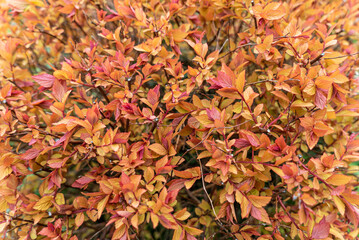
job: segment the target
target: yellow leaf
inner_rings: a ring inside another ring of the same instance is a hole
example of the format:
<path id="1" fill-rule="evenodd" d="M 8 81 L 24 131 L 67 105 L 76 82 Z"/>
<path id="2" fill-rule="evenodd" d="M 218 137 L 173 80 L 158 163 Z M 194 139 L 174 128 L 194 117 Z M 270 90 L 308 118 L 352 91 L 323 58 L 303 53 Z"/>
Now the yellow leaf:
<path id="1" fill-rule="evenodd" d="M 68 79 L 68 75 L 66 71 L 62 70 L 56 70 L 53 74 L 54 77 L 58 79 L 64 79 L 64 80 Z"/>
<path id="2" fill-rule="evenodd" d="M 42 197 L 34 206 L 34 209 L 42 211 L 44 211 L 50 208 L 52 205 L 53 196 L 46 196 Z"/>
<path id="3" fill-rule="evenodd" d="M 315 105 L 312 103 L 308 102 L 304 102 L 301 100 L 295 100 L 292 104 L 291 106 L 292 108 L 297 107 L 312 107 Z"/>
<path id="4" fill-rule="evenodd" d="M 138 217 L 138 213 L 137 213 L 133 216 L 132 216 L 131 220 L 131 224 L 134 228 L 138 229 L 138 221 L 139 223 L 138 219 L 139 221 Z"/>
<path id="5" fill-rule="evenodd" d="M 241 72 L 236 79 L 235 83 L 237 90 L 241 93 L 243 93 L 243 89 L 245 84 L 245 70 Z"/>
<path id="6" fill-rule="evenodd" d="M 246 197 L 243 196 L 240 192 L 236 191 L 236 201 L 240 203 L 241 211 L 241 217 L 244 218 L 248 217 L 251 210 L 252 204 L 248 201 Z"/>
<path id="7" fill-rule="evenodd" d="M 348 57 L 343 57 L 342 58 L 343 54 L 339 52 L 325 52 L 325 54 L 324 58 L 325 62 L 329 64 L 329 65 L 334 64 L 339 64 L 346 60 L 347 58 Z"/>
<path id="8" fill-rule="evenodd" d="M 182 232 L 183 232 L 182 228 L 178 227 L 177 227 L 174 232 L 172 240 L 178 240 L 183 239 L 183 235 Z"/>
<path id="9" fill-rule="evenodd" d="M 185 182 L 184 184 L 186 188 L 186 189 L 190 189 L 193 185 L 197 179 L 196 178 L 192 180 L 190 180 Z"/>
<path id="10" fill-rule="evenodd" d="M 249 199 L 255 207 L 260 208 L 267 205 L 270 202 L 271 198 L 272 197 L 259 196 L 252 195 L 248 196 Z"/>
<path id="11" fill-rule="evenodd" d="M 339 70 L 337 70 L 337 71 L 330 75 L 330 76 L 333 80 L 336 83 L 340 83 L 338 84 L 344 83 L 349 81 L 349 79 L 344 75 L 339 72 Z"/>
<path id="12" fill-rule="evenodd" d="M 56 204 L 60 205 L 64 205 L 65 203 L 65 199 L 63 194 L 62 193 L 58 193 L 55 198 L 55 200 Z"/>
<path id="13" fill-rule="evenodd" d="M 331 227 L 330 230 L 330 234 L 334 235 L 336 237 L 341 240 L 345 240 L 341 232 L 342 231 L 339 231 L 335 228 Z"/>
<path id="14" fill-rule="evenodd" d="M 344 110 L 340 111 L 340 112 L 336 114 L 336 116 L 341 117 L 355 117 L 359 116 L 359 113 L 353 111 L 347 110 Z"/>
<path id="15" fill-rule="evenodd" d="M 39 0 L 28 0 L 29 3 L 34 4 L 34 5 L 39 7 L 43 7 L 44 5 L 43 1 Z"/>
<path id="16" fill-rule="evenodd" d="M 352 179 L 352 177 L 350 176 L 340 174 L 336 174 L 334 175 L 333 175 L 327 179 L 326 178 L 327 183 L 337 186 L 345 185 L 345 184 L 349 183 Z"/>
<path id="17" fill-rule="evenodd" d="M 160 155 L 165 155 L 167 154 L 167 150 L 160 144 L 159 143 L 155 143 L 151 145 L 150 144 L 149 149 L 156 153 Z"/>
<path id="18" fill-rule="evenodd" d="M 337 207 L 339 212 L 344 216 L 345 212 L 345 205 L 341 199 L 337 196 L 333 196 L 333 198 L 334 202 Z"/>
<path id="19" fill-rule="evenodd" d="M 159 218 L 154 213 L 150 213 L 150 217 L 153 225 L 153 228 L 156 228 L 158 224 L 159 220 Z"/>
<path id="20" fill-rule="evenodd" d="M 107 195 L 107 196 L 100 201 L 99 201 L 97 205 L 98 215 L 97 214 L 98 219 L 100 219 L 103 211 L 109 199 L 109 195 Z"/>
<path id="21" fill-rule="evenodd" d="M 307 193 L 303 193 L 305 194 L 302 194 L 301 198 L 305 204 L 309 205 L 310 206 L 315 206 L 313 205 L 317 204 L 317 202 L 312 196 Z"/>
<path id="22" fill-rule="evenodd" d="M 187 208 L 183 208 L 182 210 L 177 211 L 174 215 L 175 218 L 182 221 L 186 220 L 191 214 L 187 211 Z"/>
<path id="23" fill-rule="evenodd" d="M 84 221 L 84 214 L 85 213 L 81 212 L 77 214 L 75 218 L 75 223 L 77 227 L 80 227 Z"/>
<path id="24" fill-rule="evenodd" d="M 203 232 L 202 230 L 191 227 L 185 225 L 183 226 L 186 232 L 190 234 L 196 236 L 194 235 L 198 235 L 202 233 Z"/>
<path id="25" fill-rule="evenodd" d="M 0 166 L 0 180 L 4 179 L 6 177 L 12 173 L 12 168 L 7 166 Z"/>
<path id="26" fill-rule="evenodd" d="M 144 178 L 147 183 L 149 183 L 152 179 L 154 176 L 154 172 L 152 168 L 151 167 L 147 167 L 145 171 L 144 172 Z"/>
<path id="27" fill-rule="evenodd" d="M 173 41 L 174 40 L 176 42 L 181 42 L 185 39 L 183 38 L 186 38 L 188 34 L 180 29 L 176 29 L 172 30 Z"/>

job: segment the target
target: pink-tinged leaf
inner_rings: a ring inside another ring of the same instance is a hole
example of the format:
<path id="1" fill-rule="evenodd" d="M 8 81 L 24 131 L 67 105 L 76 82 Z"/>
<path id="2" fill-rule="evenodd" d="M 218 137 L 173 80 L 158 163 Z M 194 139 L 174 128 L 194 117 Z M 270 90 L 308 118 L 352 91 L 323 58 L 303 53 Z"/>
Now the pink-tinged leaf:
<path id="1" fill-rule="evenodd" d="M 215 120 L 220 120 L 220 112 L 216 109 L 213 107 L 211 110 L 207 109 L 206 108 L 207 114 L 210 120 L 214 121 Z"/>
<path id="2" fill-rule="evenodd" d="M 224 87 L 228 87 L 229 88 L 233 87 L 233 84 L 231 78 L 226 73 L 222 71 L 218 71 L 218 82 L 220 86 L 224 88 Z"/>
<path id="3" fill-rule="evenodd" d="M 178 193 L 180 190 L 181 189 L 176 189 L 178 190 L 168 191 L 168 193 L 165 199 L 165 204 L 169 204 L 175 201 L 177 197 Z"/>
<path id="4" fill-rule="evenodd" d="M 49 88 L 53 86 L 51 85 L 53 85 L 56 78 L 52 75 L 48 74 L 39 74 L 41 75 L 32 76 L 33 79 L 40 85 L 46 88 Z"/>
<path id="5" fill-rule="evenodd" d="M 241 136 L 242 136 L 247 139 L 250 145 L 256 147 L 258 147 L 260 144 L 260 142 L 257 136 L 251 132 L 249 131 L 243 130 L 240 132 Z"/>
<path id="6" fill-rule="evenodd" d="M 94 181 L 94 179 L 84 176 L 80 178 L 75 181 L 71 186 L 77 188 L 81 188 L 87 184 L 93 181 Z"/>
<path id="7" fill-rule="evenodd" d="M 129 135 L 130 137 L 130 132 L 124 133 L 126 132 L 120 132 L 122 133 L 117 133 L 115 137 L 114 138 L 113 143 L 126 143 L 128 140 Z M 142 146 L 139 150 L 143 149 L 143 148 Z"/>
<path id="8" fill-rule="evenodd" d="M 45 236 L 49 236 L 54 235 L 56 234 L 52 234 L 54 233 L 47 227 L 45 228 L 43 228 L 39 233 L 39 235 Z"/>
<path id="9" fill-rule="evenodd" d="M 97 106 L 94 105 L 91 109 L 88 109 L 86 114 L 86 118 L 89 122 L 92 126 L 93 125 L 98 122 L 99 116 L 99 111 L 97 107 Z"/>
<path id="10" fill-rule="evenodd" d="M 37 157 L 41 151 L 42 150 L 32 148 L 32 149 L 27 150 L 23 155 L 22 153 L 22 159 L 27 161 L 30 160 L 31 160 Z"/>
<path id="11" fill-rule="evenodd" d="M 175 179 L 171 181 L 167 184 L 169 185 L 168 191 L 172 191 L 182 189 L 184 186 L 185 181 L 186 183 L 186 179 Z"/>
<path id="12" fill-rule="evenodd" d="M 50 178 L 52 183 L 54 184 L 59 188 L 61 187 L 61 183 L 62 179 L 58 172 L 58 170 L 56 170 L 51 173 L 51 178 Z M 52 188 L 47 188 L 50 189 Z"/>
<path id="13" fill-rule="evenodd" d="M 321 109 L 324 109 L 325 107 L 327 102 L 327 98 L 325 94 L 321 89 L 317 89 L 315 97 L 315 101 L 314 102 L 317 107 Z"/>
<path id="14" fill-rule="evenodd" d="M 158 101 L 159 97 L 159 86 L 161 85 L 157 85 L 154 89 L 150 89 L 147 96 L 148 100 L 149 101 L 151 105 L 155 105 Z"/>
<path id="15" fill-rule="evenodd" d="M 260 210 L 257 208 L 253 206 L 252 205 L 251 211 L 251 215 L 255 218 L 259 220 L 260 220 L 262 219 Z"/>
<path id="16" fill-rule="evenodd" d="M 359 221 L 359 210 L 355 205 L 351 204 L 347 201 L 344 202 L 346 206 L 345 209 L 345 215 L 354 226 L 356 228 L 358 227 Z"/>
<path id="17" fill-rule="evenodd" d="M 247 135 L 248 139 L 248 140 L 252 146 L 257 147 L 260 145 L 258 138 L 255 138 L 255 137 L 251 135 Z"/>
<path id="18" fill-rule="evenodd" d="M 251 146 L 250 142 L 247 140 L 243 138 L 241 139 L 236 139 L 234 145 L 236 147 L 240 149 Z"/>
<path id="19" fill-rule="evenodd" d="M 312 233 L 312 238 L 317 239 L 323 239 L 328 237 L 329 235 L 330 228 L 330 224 L 327 222 L 326 221 L 324 217 L 319 223 L 314 226 Z"/>
<path id="20" fill-rule="evenodd" d="M 61 102 L 64 95 L 65 95 L 66 91 L 66 81 L 62 81 L 60 82 L 59 80 L 55 79 L 54 82 L 52 90 L 53 94 L 57 100 Z"/>
<path id="21" fill-rule="evenodd" d="M 121 217 L 127 218 L 132 215 L 133 215 L 133 213 L 126 211 L 116 211 L 117 215 Z"/>
<path id="22" fill-rule="evenodd" d="M 41 99 L 39 100 L 37 100 L 33 102 L 31 102 L 32 105 L 41 107 L 42 108 L 46 108 L 46 109 L 50 107 L 51 105 L 52 107 L 52 104 L 53 100 L 49 100 Z"/>
<path id="23" fill-rule="evenodd" d="M 63 161 L 62 159 L 58 159 L 54 160 L 50 160 L 49 159 L 48 164 L 50 167 L 55 169 L 60 168 L 62 167 Z"/>

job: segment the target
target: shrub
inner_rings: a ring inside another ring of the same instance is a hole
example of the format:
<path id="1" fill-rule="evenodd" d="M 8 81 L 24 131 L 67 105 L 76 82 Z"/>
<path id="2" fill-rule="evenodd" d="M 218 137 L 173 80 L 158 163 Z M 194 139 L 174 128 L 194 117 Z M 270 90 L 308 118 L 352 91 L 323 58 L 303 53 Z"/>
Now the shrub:
<path id="1" fill-rule="evenodd" d="M 1 0 L 0 83 L 0 231 L 5 239 L 242 239 L 357 239 L 359 216 L 356 171 L 358 167 L 351 164 L 359 159 L 358 118 L 359 113 L 358 88 L 358 1 L 291 1 L 157 0 L 145 1 L 113 0 Z"/>

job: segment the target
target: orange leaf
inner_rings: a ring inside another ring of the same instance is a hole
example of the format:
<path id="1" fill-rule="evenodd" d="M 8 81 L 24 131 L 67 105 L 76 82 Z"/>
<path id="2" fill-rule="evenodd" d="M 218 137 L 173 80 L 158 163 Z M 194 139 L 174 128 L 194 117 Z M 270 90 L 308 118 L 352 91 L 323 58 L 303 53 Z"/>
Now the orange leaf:
<path id="1" fill-rule="evenodd" d="M 271 199 L 271 197 L 259 196 L 252 195 L 248 196 L 248 197 L 251 202 L 252 202 L 253 206 L 257 207 L 258 208 L 266 206 L 270 201 Z"/>
<path id="2" fill-rule="evenodd" d="M 160 155 L 165 155 L 167 154 L 167 150 L 160 144 L 159 143 L 155 143 L 151 145 L 148 148 L 154 152 Z"/>
<path id="3" fill-rule="evenodd" d="M 352 177 L 350 176 L 345 175 L 341 174 L 335 174 L 331 176 L 327 179 L 326 180 L 327 183 L 337 186 L 345 185 L 349 183 L 352 179 Z"/>
<path id="4" fill-rule="evenodd" d="M 46 88 L 50 88 L 55 83 L 53 82 L 57 79 L 52 75 L 48 74 L 39 74 L 41 75 L 32 76 L 33 79 L 40 85 Z"/>
<path id="5" fill-rule="evenodd" d="M 33 208 L 37 210 L 44 211 L 45 211 L 51 207 L 52 205 L 53 196 L 45 196 L 43 197 L 35 204 Z"/>

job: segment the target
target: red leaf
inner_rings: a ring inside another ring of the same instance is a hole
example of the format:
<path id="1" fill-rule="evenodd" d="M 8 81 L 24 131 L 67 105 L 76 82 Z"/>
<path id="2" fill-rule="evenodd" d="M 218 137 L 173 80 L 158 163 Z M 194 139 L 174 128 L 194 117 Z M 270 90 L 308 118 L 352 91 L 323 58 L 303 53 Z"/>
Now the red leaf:
<path id="1" fill-rule="evenodd" d="M 172 191 L 176 190 L 181 189 L 184 187 L 184 183 L 187 181 L 184 179 L 175 179 L 171 181 L 170 181 L 168 185 L 169 185 L 168 191 Z"/>
<path id="2" fill-rule="evenodd" d="M 217 119 L 218 120 L 220 120 L 220 113 L 217 109 L 216 110 L 213 106 L 211 110 L 207 109 L 206 109 L 208 117 L 209 117 L 209 119 L 213 121 Z"/>
<path id="3" fill-rule="evenodd" d="M 150 89 L 147 96 L 148 100 L 150 103 L 150 104 L 154 105 L 158 102 L 159 96 L 159 89 L 160 85 L 157 85 L 154 89 Z"/>
<path id="4" fill-rule="evenodd" d="M 77 188 L 81 188 L 87 184 L 93 181 L 94 181 L 94 179 L 84 176 L 80 178 L 75 181 L 71 186 Z"/>
<path id="5" fill-rule="evenodd" d="M 312 238 L 319 239 L 323 239 L 328 237 L 329 235 L 330 228 L 330 224 L 327 222 L 326 221 L 324 217 L 319 223 L 314 226 L 312 233 Z"/>
<path id="6" fill-rule="evenodd" d="M 236 147 L 240 149 L 251 146 L 250 142 L 247 140 L 243 138 L 241 139 L 236 139 L 234 145 Z"/>
<path id="7" fill-rule="evenodd" d="M 168 191 L 168 193 L 165 199 L 165 204 L 169 204 L 176 200 L 176 198 L 180 189 L 176 189 L 178 190 Z"/>
<path id="8" fill-rule="evenodd" d="M 53 84 L 56 78 L 52 75 L 48 74 L 39 74 L 41 75 L 32 76 L 33 79 L 40 85 L 46 88 L 48 88 L 52 87 Z"/>
<path id="9" fill-rule="evenodd" d="M 324 109 L 325 107 L 327 102 L 327 98 L 323 91 L 321 89 L 317 89 L 315 97 L 315 101 L 314 102 L 317 107 L 321 109 Z"/>
<path id="10" fill-rule="evenodd" d="M 31 160 L 37 157 L 41 151 L 42 150 L 32 148 L 32 149 L 27 150 L 23 155 L 22 153 L 22 159 L 27 161 L 30 160 Z"/>

